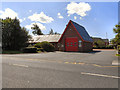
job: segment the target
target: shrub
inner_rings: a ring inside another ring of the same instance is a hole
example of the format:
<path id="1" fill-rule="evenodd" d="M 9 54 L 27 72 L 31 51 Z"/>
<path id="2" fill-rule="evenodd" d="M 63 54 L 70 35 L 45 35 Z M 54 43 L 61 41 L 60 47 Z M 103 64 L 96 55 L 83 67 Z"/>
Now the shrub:
<path id="1" fill-rule="evenodd" d="M 39 48 L 41 48 L 41 43 L 36 43 L 34 46 L 34 47 Z"/>
<path id="2" fill-rule="evenodd" d="M 25 47 L 27 48 L 23 48 L 22 51 L 22 52 L 27 53 L 37 53 L 37 48 L 35 47 Z"/>
<path id="3" fill-rule="evenodd" d="M 33 46 L 38 48 L 39 51 L 39 49 L 42 50 L 43 49 L 45 51 L 49 52 L 53 52 L 55 50 L 54 46 L 50 43 L 46 41 L 39 43 L 37 43 Z"/>
<path id="4" fill-rule="evenodd" d="M 105 47 L 108 49 L 114 49 L 114 46 L 113 45 L 109 45 Z"/>
<path id="5" fill-rule="evenodd" d="M 53 52 L 55 50 L 54 46 L 50 43 L 46 41 L 42 42 L 41 41 L 41 46 L 45 51 L 49 52 Z"/>
<path id="6" fill-rule="evenodd" d="M 109 45 L 105 47 L 99 47 L 93 46 L 93 49 L 113 49 L 115 48 L 111 45 Z"/>
<path id="7" fill-rule="evenodd" d="M 44 49 L 42 48 L 37 48 L 37 51 L 41 51 L 44 52 Z"/>
<path id="8" fill-rule="evenodd" d="M 118 52 L 119 55 L 120 53 L 120 45 L 117 46 Z"/>

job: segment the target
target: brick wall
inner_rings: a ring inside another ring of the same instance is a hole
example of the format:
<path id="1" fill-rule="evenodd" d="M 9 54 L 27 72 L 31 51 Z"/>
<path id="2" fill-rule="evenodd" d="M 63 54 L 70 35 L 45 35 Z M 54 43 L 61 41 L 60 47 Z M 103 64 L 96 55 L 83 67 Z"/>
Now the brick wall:
<path id="1" fill-rule="evenodd" d="M 58 45 L 60 51 L 65 51 L 65 38 L 68 37 L 77 37 L 79 41 L 80 39 L 81 41 L 81 39 L 77 32 L 76 33 L 76 29 L 75 31 L 74 29 L 71 24 L 71 22 L 68 27 L 67 28 L 67 29 L 64 34 L 60 41 L 57 45 Z M 92 49 L 92 43 L 88 42 L 82 42 L 82 47 L 80 47 L 79 46 L 78 51 L 83 51 L 81 52 L 86 51 L 91 51 Z"/>

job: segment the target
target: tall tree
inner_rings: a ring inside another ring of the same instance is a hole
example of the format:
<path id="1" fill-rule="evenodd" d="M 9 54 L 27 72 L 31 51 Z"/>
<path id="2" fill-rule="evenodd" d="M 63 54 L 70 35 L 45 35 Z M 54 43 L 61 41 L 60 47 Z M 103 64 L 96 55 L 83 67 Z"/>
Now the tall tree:
<path id="1" fill-rule="evenodd" d="M 35 35 L 43 35 L 43 32 L 42 34 L 41 30 L 37 24 L 36 23 L 32 25 L 34 26 L 30 28 L 34 30 L 33 31 L 32 33 Z"/>
<path id="2" fill-rule="evenodd" d="M 114 33 L 116 34 L 114 39 L 111 40 L 112 43 L 116 45 L 120 45 L 120 23 L 117 25 L 115 25 L 115 28 L 113 28 Z"/>
<path id="3" fill-rule="evenodd" d="M 3 50 L 18 50 L 25 46 L 27 41 L 28 41 L 29 36 L 27 31 L 26 30 L 26 29 L 21 27 L 20 24 L 19 20 L 17 18 L 13 19 L 9 18 L 4 19 L 0 20 L 0 21 L 2 24 L 2 46 Z"/>
<path id="4" fill-rule="evenodd" d="M 54 33 L 53 29 L 51 29 L 49 33 L 51 35 L 55 34 Z"/>

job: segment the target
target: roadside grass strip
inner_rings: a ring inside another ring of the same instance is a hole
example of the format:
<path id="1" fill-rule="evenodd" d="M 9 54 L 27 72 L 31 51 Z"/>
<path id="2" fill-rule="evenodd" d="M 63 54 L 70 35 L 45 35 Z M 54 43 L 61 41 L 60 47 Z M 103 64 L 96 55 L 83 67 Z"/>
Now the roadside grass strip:
<path id="1" fill-rule="evenodd" d="M 91 73 L 81 72 L 81 74 L 86 75 L 96 76 L 103 77 L 112 78 L 119 79 L 120 77 L 116 76 L 113 76 L 100 74 Z"/>

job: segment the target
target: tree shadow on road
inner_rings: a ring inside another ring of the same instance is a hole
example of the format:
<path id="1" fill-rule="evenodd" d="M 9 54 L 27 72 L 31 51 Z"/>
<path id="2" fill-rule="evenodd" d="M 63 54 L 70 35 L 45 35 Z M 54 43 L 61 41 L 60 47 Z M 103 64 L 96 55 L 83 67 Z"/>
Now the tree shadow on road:
<path id="1" fill-rule="evenodd" d="M 91 52 L 88 52 L 89 54 L 93 54 L 101 52 L 102 51 L 95 50 Z"/>
<path id="2" fill-rule="evenodd" d="M 66 51 L 64 52 L 71 53 L 84 53 L 93 54 L 101 52 L 100 50 L 94 50 L 90 52 L 78 52 Z"/>

